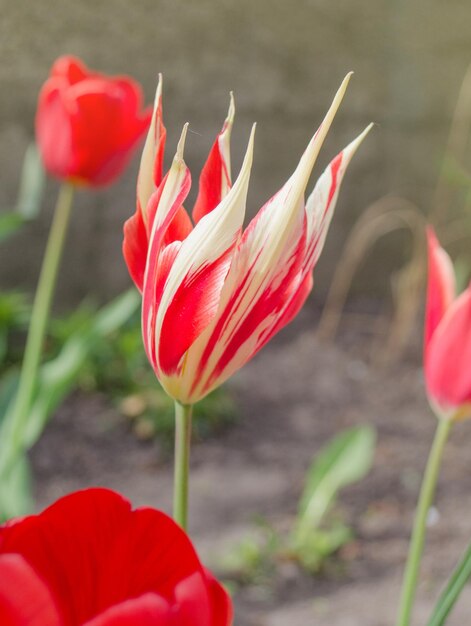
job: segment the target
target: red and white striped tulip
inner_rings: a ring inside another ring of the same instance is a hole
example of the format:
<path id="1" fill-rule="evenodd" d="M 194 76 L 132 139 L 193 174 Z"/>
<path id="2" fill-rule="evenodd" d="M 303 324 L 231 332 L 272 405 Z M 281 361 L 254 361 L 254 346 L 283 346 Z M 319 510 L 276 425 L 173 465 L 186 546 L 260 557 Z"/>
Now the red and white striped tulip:
<path id="1" fill-rule="evenodd" d="M 426 310 L 424 356 L 426 385 L 431 404 L 439 416 L 448 419 L 462 419 L 471 416 L 471 285 L 458 297 L 456 293 L 454 269 L 450 257 L 440 245 L 432 228 L 427 232 L 429 266 Z"/>
<path id="2" fill-rule="evenodd" d="M 341 85 L 325 118 L 310 142 L 293 174 L 285 184 L 260 210 L 245 230 L 243 229 L 254 142 L 254 128 L 251 134 L 242 167 L 235 183 L 231 183 L 229 142 L 234 118 L 234 103 L 231 95 L 229 112 L 201 173 L 198 196 L 190 218 L 183 206 L 191 185 L 191 175 L 182 157 L 187 127 L 183 131 L 170 171 L 162 178 L 162 164 L 166 132 L 162 121 L 161 80 L 157 90 L 153 119 L 142 157 L 137 188 L 137 207 L 135 215 L 125 223 L 124 255 L 131 275 L 143 296 L 142 319 L 144 343 L 148 357 L 158 378 L 169 395 L 185 405 L 196 402 L 222 383 L 254 356 L 277 332 L 296 316 L 313 286 L 312 272 L 321 252 L 347 166 L 371 125 L 331 161 L 305 203 L 304 193 L 317 156 L 346 90 L 350 74 Z"/>

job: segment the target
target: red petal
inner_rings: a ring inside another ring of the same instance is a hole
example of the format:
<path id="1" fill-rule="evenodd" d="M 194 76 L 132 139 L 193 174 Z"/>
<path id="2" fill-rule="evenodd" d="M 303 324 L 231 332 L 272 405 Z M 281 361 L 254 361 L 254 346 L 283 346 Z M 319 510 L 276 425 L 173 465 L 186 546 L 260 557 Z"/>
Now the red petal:
<path id="1" fill-rule="evenodd" d="M 74 84 L 82 80 L 88 76 L 95 74 L 89 71 L 83 62 L 79 59 L 71 55 L 65 55 L 58 58 L 54 63 L 51 69 L 50 76 L 63 78 L 66 79 L 69 84 Z"/>
<path id="2" fill-rule="evenodd" d="M 471 285 L 448 309 L 429 342 L 425 359 L 425 375 L 429 395 L 446 412 L 471 403 Z"/>
<path id="3" fill-rule="evenodd" d="M 182 206 L 177 212 L 170 224 L 165 235 L 164 243 L 167 244 L 177 241 L 183 242 L 193 229 L 193 225 L 189 216 L 184 207 Z"/>
<path id="4" fill-rule="evenodd" d="M 74 150 L 72 140 L 72 132 L 71 119 L 63 100 L 61 88 L 61 81 L 50 79 L 42 88 L 39 97 L 35 123 L 37 144 L 46 170 L 52 175 L 61 179 L 68 178 L 74 170 Z"/>
<path id="5" fill-rule="evenodd" d="M 26 518 L 0 531 L 0 552 L 15 552 L 21 555 L 47 584 L 56 599 L 66 624 L 81 624 L 114 605 L 149 592 L 154 592 L 171 601 L 176 584 L 196 573 L 203 577 L 201 566 L 191 543 L 182 530 L 165 514 L 149 509 L 143 509 L 132 512 L 129 503 L 119 495 L 105 489 L 91 489 L 64 497 L 40 515 Z"/>
<path id="6" fill-rule="evenodd" d="M 2 554 L 0 558 L 0 625 L 5 626 L 61 626 L 63 622 L 60 618 L 52 596 L 48 588 L 23 558 L 16 554 Z"/>
<path id="7" fill-rule="evenodd" d="M 195 225 L 205 215 L 214 209 L 220 202 L 222 198 L 222 178 L 225 177 L 228 186 L 230 187 L 230 179 L 229 174 L 221 156 L 219 145 L 219 135 L 212 147 L 210 153 L 201 173 L 199 181 L 199 191 L 192 215 Z"/>
<path id="8" fill-rule="evenodd" d="M 430 226 L 427 230 L 429 267 L 428 276 L 425 328 L 425 349 L 426 349 L 437 327 L 454 298 L 455 290 L 455 282 L 452 264 L 450 259 L 447 254 L 441 247 L 432 228 Z"/>
<path id="9" fill-rule="evenodd" d="M 233 619 L 233 608 L 231 598 L 225 589 L 216 579 L 209 570 L 205 570 L 210 597 L 212 618 L 211 621 L 211 626 L 231 626 Z"/>
<path id="10" fill-rule="evenodd" d="M 125 222 L 124 227 L 123 254 L 129 272 L 138 289 L 142 292 L 148 247 L 148 238 L 145 224 L 144 223 L 140 206 L 138 206 L 134 215 Z"/>
<path id="11" fill-rule="evenodd" d="M 130 115 L 127 99 L 135 100 L 134 89 L 124 89 L 122 83 L 95 78 L 85 80 L 70 88 L 67 95 L 76 111 L 72 119 L 73 143 L 75 163 L 73 175 L 92 185 L 103 185 L 110 182 L 121 174 L 128 162 L 136 143 L 146 130 L 151 118 L 147 113 L 144 119 L 137 118 L 137 111 Z"/>
<path id="12" fill-rule="evenodd" d="M 173 624 L 171 611 L 168 602 L 155 594 L 146 594 L 136 599 L 129 600 L 112 607 L 85 624 L 83 626 L 170 626 Z"/>
<path id="13" fill-rule="evenodd" d="M 161 329 L 159 347 L 159 366 L 166 375 L 171 375 L 177 371 L 182 357 L 200 334 L 208 325 L 216 313 L 219 303 L 220 294 L 232 259 L 233 247 L 231 247 L 218 259 L 214 262 L 189 273 L 179 286 L 166 312 Z"/>

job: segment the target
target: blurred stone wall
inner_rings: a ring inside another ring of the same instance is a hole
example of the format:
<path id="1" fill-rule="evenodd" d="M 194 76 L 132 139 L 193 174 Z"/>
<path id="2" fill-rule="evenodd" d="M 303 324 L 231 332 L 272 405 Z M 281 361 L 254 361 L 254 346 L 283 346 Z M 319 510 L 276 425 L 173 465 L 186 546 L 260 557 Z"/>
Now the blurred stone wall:
<path id="1" fill-rule="evenodd" d="M 317 299 L 325 293 L 343 242 L 355 218 L 370 203 L 384 194 L 402 194 L 428 207 L 459 86 L 471 58 L 471 2 L 467 0 L 219 0 L 0 0 L 0 71 L 2 94 L 0 101 L 0 210 L 12 207 L 16 197 L 18 174 L 25 148 L 32 138 L 36 96 L 55 57 L 66 52 L 79 55 L 92 67 L 109 73 L 130 73 L 143 83 L 148 102 L 152 99 L 158 72 L 164 73 L 164 109 L 168 134 L 168 162 L 184 121 L 192 123 L 185 154 L 196 181 L 202 162 L 225 116 L 229 90 L 235 91 L 237 114 L 233 137 L 233 171 L 237 172 L 253 120 L 258 122 L 249 204 L 251 214 L 288 178 L 347 70 L 356 70 L 348 92 L 320 158 L 317 171 L 371 120 L 378 124 L 353 162 L 341 193 L 337 213 L 317 277 Z M 59 288 L 59 300 L 65 303 L 77 302 L 89 291 L 105 299 L 131 284 L 121 257 L 122 223 L 133 211 L 138 157 L 119 184 L 97 194 L 82 192 L 77 198 Z M 0 280 L 1 287 L 31 287 L 35 281 L 57 191 L 57 182 L 49 181 L 41 219 L 1 247 Z M 377 262 L 366 267 L 360 289 L 374 289 L 384 281 L 384 272 L 399 252 L 390 246 L 381 246 Z"/>

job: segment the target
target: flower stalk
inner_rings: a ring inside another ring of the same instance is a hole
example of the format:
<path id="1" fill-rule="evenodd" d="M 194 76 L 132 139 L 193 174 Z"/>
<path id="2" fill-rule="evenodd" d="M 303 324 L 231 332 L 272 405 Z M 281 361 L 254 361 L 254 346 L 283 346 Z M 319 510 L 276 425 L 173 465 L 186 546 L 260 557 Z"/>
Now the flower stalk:
<path id="1" fill-rule="evenodd" d="M 41 360 L 41 354 L 60 262 L 70 217 L 74 192 L 74 186 L 64 182 L 60 189 L 40 274 L 32 310 L 31 319 L 19 381 L 18 387 L 10 423 L 10 445 L 6 447 L 8 451 L 8 459 L 2 459 L 1 470 L 8 470 L 23 446 L 23 434 L 37 383 L 38 372 Z"/>
<path id="2" fill-rule="evenodd" d="M 173 502 L 174 518 L 177 523 L 186 531 L 187 530 L 188 510 L 189 476 L 189 468 L 191 441 L 192 423 L 192 414 L 193 406 L 181 404 L 175 400 L 175 449 L 174 472 L 174 498 Z"/>
<path id="3" fill-rule="evenodd" d="M 419 573 L 425 538 L 428 513 L 433 503 L 443 452 L 451 429 L 452 421 L 447 419 L 439 418 L 434 440 L 430 452 L 422 484 L 415 516 L 414 524 L 404 576 L 401 598 L 398 615 L 397 626 L 409 626 L 414 601 L 416 594 Z"/>

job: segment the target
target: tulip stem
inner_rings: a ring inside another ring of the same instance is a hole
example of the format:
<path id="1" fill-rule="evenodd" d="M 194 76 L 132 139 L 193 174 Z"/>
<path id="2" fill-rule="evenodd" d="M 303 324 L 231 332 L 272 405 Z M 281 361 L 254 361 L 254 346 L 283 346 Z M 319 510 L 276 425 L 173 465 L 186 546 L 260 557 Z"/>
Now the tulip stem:
<path id="1" fill-rule="evenodd" d="M 445 419 L 439 418 L 434 440 L 431 448 L 423 479 L 415 516 L 414 525 L 409 548 L 409 552 L 403 580 L 401 599 L 398 616 L 397 626 L 409 626 L 412 609 L 417 589 L 419 571 L 424 545 L 428 513 L 433 503 L 444 448 L 450 432 L 452 421 Z"/>
<path id="2" fill-rule="evenodd" d="M 187 530 L 188 506 L 189 478 L 189 467 L 192 425 L 192 405 L 183 405 L 175 400 L 175 417 L 176 421 L 175 434 L 174 485 L 174 500 L 173 504 L 174 516 L 175 521 L 185 530 Z"/>
<path id="3" fill-rule="evenodd" d="M 8 472 L 24 445 L 24 434 L 37 382 L 43 344 L 60 262 L 71 211 L 74 189 L 72 185 L 65 183 L 60 188 L 40 273 L 32 310 L 30 323 L 17 391 L 10 419 L 8 425 L 8 445 L 2 449 L 7 450 L 5 457 L 1 461 L 1 472 Z"/>

